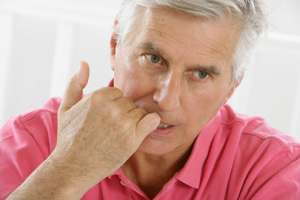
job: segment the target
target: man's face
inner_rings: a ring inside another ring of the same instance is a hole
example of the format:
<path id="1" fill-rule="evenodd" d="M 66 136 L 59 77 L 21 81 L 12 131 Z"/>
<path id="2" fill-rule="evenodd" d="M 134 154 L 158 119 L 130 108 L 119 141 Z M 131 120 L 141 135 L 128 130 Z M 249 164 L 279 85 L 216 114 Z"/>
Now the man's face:
<path id="1" fill-rule="evenodd" d="M 202 129 L 215 115 L 221 107 L 230 97 L 235 88 L 231 83 L 232 72 L 231 65 L 232 56 L 239 37 L 239 28 L 234 26 L 233 22 L 229 20 L 200 20 L 177 11 L 160 8 L 145 9 L 145 13 L 139 24 L 137 30 L 130 34 L 126 40 L 120 46 L 116 47 L 113 38 L 111 44 L 112 49 L 111 64 L 114 74 L 114 85 L 122 91 L 125 97 L 129 98 L 139 107 L 144 109 L 148 112 L 157 112 L 165 125 L 149 134 L 139 148 L 142 152 L 157 155 L 164 155 L 188 150 L 196 137 Z"/>

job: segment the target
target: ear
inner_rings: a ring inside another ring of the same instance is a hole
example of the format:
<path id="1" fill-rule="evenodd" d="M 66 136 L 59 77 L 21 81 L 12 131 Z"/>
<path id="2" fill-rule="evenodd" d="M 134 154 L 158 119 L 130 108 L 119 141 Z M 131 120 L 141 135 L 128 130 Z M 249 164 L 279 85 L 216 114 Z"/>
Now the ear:
<path id="1" fill-rule="evenodd" d="M 230 89 L 226 99 L 224 103 L 223 104 L 227 103 L 227 102 L 232 96 L 235 91 L 235 90 L 241 83 L 243 79 L 244 73 L 243 76 L 239 79 L 241 80 L 238 80 L 235 84 L 234 82 L 231 86 L 231 89 Z"/>
<path id="2" fill-rule="evenodd" d="M 110 42 L 110 58 L 111 68 L 114 72 L 114 65 L 117 45 L 117 35 L 115 31 L 116 31 L 116 27 L 118 23 L 118 22 L 117 18 L 114 23 L 114 30 L 111 37 Z"/>

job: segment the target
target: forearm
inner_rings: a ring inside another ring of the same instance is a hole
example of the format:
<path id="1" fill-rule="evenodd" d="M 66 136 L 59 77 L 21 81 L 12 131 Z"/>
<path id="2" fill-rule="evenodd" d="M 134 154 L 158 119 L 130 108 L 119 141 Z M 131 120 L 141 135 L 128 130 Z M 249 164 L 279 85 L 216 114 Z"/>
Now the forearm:
<path id="1" fill-rule="evenodd" d="M 39 199 L 43 199 L 48 200 L 46 199 L 56 200 L 63 199 L 61 200 L 68 199 L 75 199 L 73 200 L 79 199 L 83 196 L 88 189 L 81 186 L 80 184 L 80 180 L 76 180 L 79 182 L 75 182 L 76 179 L 73 176 L 72 178 L 70 173 L 63 169 L 58 170 L 56 166 L 54 165 L 52 161 L 46 160 L 7 198 L 7 200 L 12 200 L 33 199 L 31 200 Z"/>

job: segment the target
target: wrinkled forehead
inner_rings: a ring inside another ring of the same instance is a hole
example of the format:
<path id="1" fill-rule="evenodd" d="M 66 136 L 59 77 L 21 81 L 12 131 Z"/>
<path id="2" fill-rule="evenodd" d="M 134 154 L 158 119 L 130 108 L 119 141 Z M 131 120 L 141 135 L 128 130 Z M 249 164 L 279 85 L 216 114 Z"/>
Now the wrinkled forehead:
<path id="1" fill-rule="evenodd" d="M 204 55 L 206 54 L 217 59 L 230 60 L 237 44 L 240 32 L 236 22 L 230 19 L 210 19 L 198 17 L 192 15 L 184 12 L 171 9 L 161 8 L 145 8 L 144 13 L 138 24 L 136 31 L 137 35 L 135 35 L 135 44 L 138 45 L 141 43 L 148 42 L 144 40 L 154 40 L 159 43 L 170 46 L 175 49 L 181 49 L 188 48 L 188 51 Z"/>

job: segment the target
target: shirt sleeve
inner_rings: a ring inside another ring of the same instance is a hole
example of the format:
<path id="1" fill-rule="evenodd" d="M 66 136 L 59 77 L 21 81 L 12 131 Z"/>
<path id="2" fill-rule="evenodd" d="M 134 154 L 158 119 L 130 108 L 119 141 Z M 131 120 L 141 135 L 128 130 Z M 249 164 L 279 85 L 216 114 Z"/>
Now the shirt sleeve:
<path id="1" fill-rule="evenodd" d="M 30 174 L 48 157 L 55 146 L 56 137 L 49 138 L 49 135 L 57 135 L 53 133 L 55 128 L 51 122 L 57 118 L 48 114 L 48 115 L 42 112 L 34 112 L 24 116 L 20 116 L 9 119 L 7 123 L 0 129 L 0 162 L 1 160 L 0 169 L 0 200 L 4 199 L 19 186 L 23 183 Z"/>

